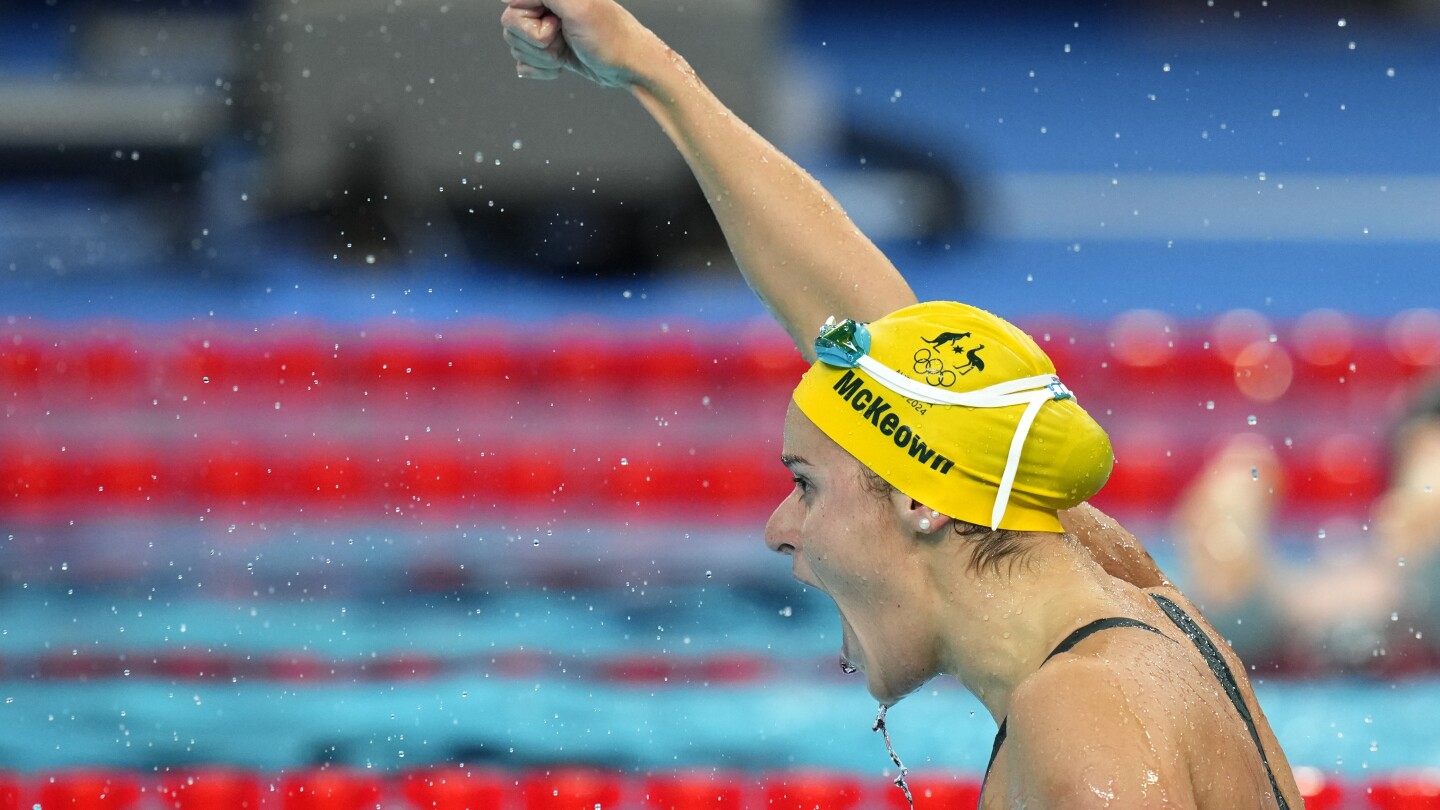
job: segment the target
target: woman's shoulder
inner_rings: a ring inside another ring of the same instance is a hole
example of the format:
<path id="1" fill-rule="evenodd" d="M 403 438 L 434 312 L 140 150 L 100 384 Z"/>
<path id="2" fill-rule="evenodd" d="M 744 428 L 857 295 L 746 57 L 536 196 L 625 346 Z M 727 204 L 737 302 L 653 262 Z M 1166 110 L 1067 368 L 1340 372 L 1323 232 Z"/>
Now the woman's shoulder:
<path id="1" fill-rule="evenodd" d="M 1159 672 L 1144 661 L 1154 653 L 1153 644 L 1171 644 L 1166 638 L 1107 639 L 1052 659 L 1023 681 L 1012 696 L 1007 719 L 1008 773 L 1020 775 L 1029 788 L 1062 807 L 1083 807 L 1096 800 L 1103 806 L 1159 806 L 1191 793 L 1179 719 L 1164 706 Z"/>

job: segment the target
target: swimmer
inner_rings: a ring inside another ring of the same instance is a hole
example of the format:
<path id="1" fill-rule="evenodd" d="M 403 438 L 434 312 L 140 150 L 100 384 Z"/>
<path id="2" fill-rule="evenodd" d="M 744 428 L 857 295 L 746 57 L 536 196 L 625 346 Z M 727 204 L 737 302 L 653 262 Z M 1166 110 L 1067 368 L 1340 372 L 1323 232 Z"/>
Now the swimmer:
<path id="1" fill-rule="evenodd" d="M 1391 432 L 1389 485 L 1373 504 L 1365 531 L 1332 531 L 1329 540 L 1316 544 L 1310 560 L 1277 565 L 1269 523 L 1283 496 L 1281 456 L 1267 439 L 1250 433 L 1231 437 L 1207 463 L 1182 498 L 1175 515 L 1176 540 L 1188 563 L 1192 592 L 1220 626 L 1229 627 L 1233 646 L 1251 661 L 1264 657 L 1337 671 L 1380 668 L 1405 668 L 1433 659 L 1440 634 L 1440 378 L 1421 386 Z"/>
<path id="2" fill-rule="evenodd" d="M 1300 807 L 1298 788 L 1239 661 L 1127 532 L 1083 501 L 1103 485 L 1113 461 L 1108 440 L 1030 337 L 993 314 L 953 302 L 918 303 L 906 281 L 817 182 L 727 110 L 680 57 L 613 0 L 508 0 L 501 24 L 521 77 L 555 80 L 566 70 L 634 95 L 681 151 L 709 200 L 742 273 L 812 364 L 787 409 L 782 460 L 797 484 L 766 524 L 766 543 L 790 560 L 795 578 L 830 595 L 842 617 L 842 661 L 863 671 L 869 692 L 886 707 L 937 675 L 951 675 L 977 696 L 999 725 L 981 801 L 985 808 Z M 960 343 L 964 351 L 933 351 L 941 343 Z"/>

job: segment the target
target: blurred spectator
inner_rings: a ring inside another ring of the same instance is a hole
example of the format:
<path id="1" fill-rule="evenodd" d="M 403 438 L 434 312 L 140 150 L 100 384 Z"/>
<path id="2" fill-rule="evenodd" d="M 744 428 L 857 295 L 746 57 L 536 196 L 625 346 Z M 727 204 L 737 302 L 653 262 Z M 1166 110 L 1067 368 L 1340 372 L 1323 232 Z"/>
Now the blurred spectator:
<path id="1" fill-rule="evenodd" d="M 1392 434 L 1390 485 L 1371 507 L 1370 538 L 1329 538 L 1316 545 L 1313 558 L 1301 565 L 1280 558 L 1272 541 L 1272 515 L 1283 494 L 1275 482 L 1282 480 L 1280 459 L 1264 438 L 1249 434 L 1230 439 L 1201 472 L 1182 499 L 1175 515 L 1177 541 L 1189 572 L 1188 588 L 1213 622 L 1247 660 L 1332 669 L 1378 666 L 1389 671 L 1427 665 L 1440 650 L 1440 461 L 1440 380 L 1435 381 L 1417 397 Z"/>

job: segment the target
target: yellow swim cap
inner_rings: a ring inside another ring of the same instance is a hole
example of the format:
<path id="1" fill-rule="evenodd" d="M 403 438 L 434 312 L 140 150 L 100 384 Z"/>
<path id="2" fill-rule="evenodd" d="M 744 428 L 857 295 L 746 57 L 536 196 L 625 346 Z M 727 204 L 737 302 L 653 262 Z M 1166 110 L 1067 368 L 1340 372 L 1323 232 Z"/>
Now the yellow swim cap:
<path id="1" fill-rule="evenodd" d="M 1108 478 L 1114 461 L 1109 438 L 1058 379 L 1052 362 L 1028 335 L 1003 319 L 979 309 L 955 302 L 926 302 L 907 307 L 869 324 L 828 321 L 815 344 L 819 359 L 805 375 L 792 396 L 799 409 L 829 437 L 901 492 L 940 512 L 978 525 L 1024 531 L 1063 532 L 1056 512 L 1076 505 L 1095 494 Z"/>

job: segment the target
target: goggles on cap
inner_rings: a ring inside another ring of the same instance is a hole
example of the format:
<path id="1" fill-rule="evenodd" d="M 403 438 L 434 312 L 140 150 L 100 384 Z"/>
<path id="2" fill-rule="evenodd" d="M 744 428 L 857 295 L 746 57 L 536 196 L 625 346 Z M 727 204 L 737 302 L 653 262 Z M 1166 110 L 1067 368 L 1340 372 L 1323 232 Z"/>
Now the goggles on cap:
<path id="1" fill-rule="evenodd" d="M 974 391 L 956 392 L 930 385 L 903 375 L 885 366 L 870 356 L 871 335 L 866 325 L 847 318 L 838 322 L 832 317 L 823 325 L 815 342 L 816 357 L 827 365 L 840 368 L 858 368 L 866 372 L 878 383 L 906 398 L 934 405 L 950 405 L 974 408 L 995 408 L 1025 405 L 1026 409 L 1016 427 L 992 511 L 991 528 L 998 526 L 1006 510 L 1025 441 L 1038 412 L 1045 402 L 1068 399 L 1078 401 L 1073 393 L 1053 374 L 1014 379 Z"/>

